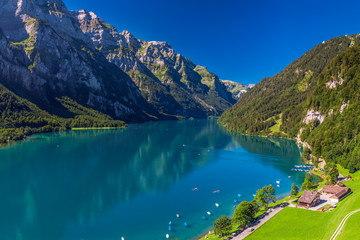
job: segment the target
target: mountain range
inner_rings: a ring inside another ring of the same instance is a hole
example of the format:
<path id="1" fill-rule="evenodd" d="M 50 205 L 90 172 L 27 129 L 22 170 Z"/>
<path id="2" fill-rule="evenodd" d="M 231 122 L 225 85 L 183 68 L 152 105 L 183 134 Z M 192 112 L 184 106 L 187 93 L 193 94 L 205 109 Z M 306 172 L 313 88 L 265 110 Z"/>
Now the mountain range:
<path id="1" fill-rule="evenodd" d="M 130 123 L 164 119 L 201 118 L 212 116 L 218 116 L 235 103 L 238 97 L 230 92 L 222 81 L 205 67 L 194 64 L 191 60 L 174 51 L 167 42 L 147 41 L 137 39 L 128 31 L 119 32 L 116 28 L 102 20 L 94 13 L 83 10 L 70 12 L 61 0 L 12 0 L 0 2 L 0 88 L 3 99 L 1 111 L 3 119 L 10 117 L 13 121 L 3 124 L 2 128 L 37 128 L 46 128 L 53 131 L 55 127 L 66 128 L 72 125 L 79 126 L 83 124 L 64 123 L 66 119 L 92 117 L 87 113 L 95 111 L 97 116 L 103 116 L 101 124 L 93 117 L 86 126 L 103 126 L 105 121 L 120 120 Z M 23 116 L 26 121 L 14 120 L 7 106 L 11 105 L 19 107 L 19 100 L 22 106 L 16 110 L 22 115 L 23 105 L 29 106 Z M 53 120 L 38 114 L 41 110 L 47 113 Z M 41 118 L 41 124 L 33 122 L 37 118 Z M 120 123 L 108 123 L 113 126 Z M 17 103 L 12 101 L 18 99 Z"/>

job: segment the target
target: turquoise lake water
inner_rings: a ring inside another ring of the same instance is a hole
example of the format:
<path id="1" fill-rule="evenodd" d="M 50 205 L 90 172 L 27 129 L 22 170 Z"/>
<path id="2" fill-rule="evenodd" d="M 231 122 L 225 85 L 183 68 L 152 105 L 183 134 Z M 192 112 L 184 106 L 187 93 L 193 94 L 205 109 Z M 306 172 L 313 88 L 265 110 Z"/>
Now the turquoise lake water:
<path id="1" fill-rule="evenodd" d="M 123 237 L 127 240 L 153 240 L 164 239 L 167 232 L 172 238 L 185 239 L 194 239 L 208 230 L 220 215 L 231 215 L 234 210 L 235 201 L 251 200 L 258 189 L 265 185 L 273 184 L 279 197 L 290 192 L 293 181 L 299 186 L 304 178 L 304 173 L 290 171 L 295 164 L 301 163 L 300 151 L 294 141 L 243 136 L 226 132 L 213 120 L 186 120 L 148 123 L 132 125 L 128 129 L 112 130 L 87 130 L 33 135 L 29 141 L 16 143 L 0 150 L 0 239 L 39 240 L 117 240 Z M 168 222 L 172 220 L 173 232 L 168 231 Z M 281 178 L 280 188 L 275 182 Z M 206 216 L 208 220 L 203 220 L 201 216 Z M 184 222 L 188 223 L 188 227 L 184 227 Z M 207 216 L 209 210 L 213 215 Z M 181 218 L 175 217 L 178 212 Z M 212 192 L 220 189 L 219 193 Z"/>

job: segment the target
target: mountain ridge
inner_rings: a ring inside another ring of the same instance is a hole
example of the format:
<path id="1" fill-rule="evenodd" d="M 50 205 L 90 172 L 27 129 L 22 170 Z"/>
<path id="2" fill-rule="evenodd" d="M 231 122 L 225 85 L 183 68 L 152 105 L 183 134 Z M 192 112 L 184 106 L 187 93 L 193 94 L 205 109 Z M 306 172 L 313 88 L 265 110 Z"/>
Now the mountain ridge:
<path id="1" fill-rule="evenodd" d="M 120 120 L 128 123 L 158 120 L 173 120 L 193 117 L 204 118 L 211 116 L 218 116 L 236 101 L 215 74 L 211 73 L 204 67 L 196 65 L 189 59 L 176 52 L 165 42 L 139 40 L 126 30 L 118 32 L 116 28 L 102 20 L 93 12 L 88 12 L 84 10 L 70 11 L 61 0 L 11 0 L 0 2 L 0 82 L 6 91 L 35 105 L 40 109 L 59 119 L 72 119 L 78 115 L 70 110 L 75 105 L 80 109 L 89 109 L 88 114 L 93 110 L 106 115 L 105 119 Z M 62 99 L 70 99 L 71 103 L 63 104 Z"/>

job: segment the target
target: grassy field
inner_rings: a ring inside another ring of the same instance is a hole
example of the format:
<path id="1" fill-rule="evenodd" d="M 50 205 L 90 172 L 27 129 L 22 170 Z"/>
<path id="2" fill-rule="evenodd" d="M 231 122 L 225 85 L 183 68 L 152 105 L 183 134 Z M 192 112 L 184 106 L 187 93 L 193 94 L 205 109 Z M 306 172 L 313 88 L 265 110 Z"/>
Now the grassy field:
<path id="1" fill-rule="evenodd" d="M 274 126 L 270 127 L 271 132 L 273 133 L 280 132 L 280 127 L 282 124 L 282 113 L 278 115 L 279 119 L 277 121 L 276 119 L 276 124 Z"/>
<path id="2" fill-rule="evenodd" d="M 269 207 L 273 207 L 274 206 L 282 203 L 287 202 L 297 197 L 301 196 L 300 192 L 298 195 L 299 196 L 294 197 L 290 196 L 285 197 L 285 198 L 278 201 L 274 203 L 269 205 Z M 226 237 L 220 238 L 218 238 L 212 231 L 211 234 L 207 234 L 208 239 L 207 237 L 206 239 L 204 235 L 200 240 L 217 240 L 225 238 Z M 261 215 L 266 212 L 264 208 L 257 213 L 255 217 L 257 217 Z M 234 232 L 238 230 L 238 228 L 234 225 L 233 224 L 232 232 Z"/>
<path id="3" fill-rule="evenodd" d="M 336 239 L 337 240 L 341 240 L 358 239 L 360 238 L 359 233 L 360 232 L 355 230 L 360 229 L 360 213 L 356 213 L 350 217 L 346 223 L 344 227 L 339 235 Z"/>
<path id="4" fill-rule="evenodd" d="M 330 239 L 330 238 L 345 215 L 352 211 L 360 208 L 360 180 L 346 181 L 346 185 L 352 189 L 353 193 L 345 199 L 339 203 L 336 209 L 330 212 L 316 212 L 308 210 L 292 208 L 287 208 L 282 211 L 257 230 L 246 239 L 314 239 L 318 240 L 323 239 Z M 358 213 L 350 217 L 338 239 L 359 239 L 360 217 Z"/>

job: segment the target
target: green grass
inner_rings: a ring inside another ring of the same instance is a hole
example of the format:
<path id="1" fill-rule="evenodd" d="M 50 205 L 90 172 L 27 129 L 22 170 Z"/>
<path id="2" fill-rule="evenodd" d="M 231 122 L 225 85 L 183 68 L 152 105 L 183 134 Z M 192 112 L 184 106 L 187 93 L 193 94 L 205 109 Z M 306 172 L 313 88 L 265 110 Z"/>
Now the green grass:
<path id="1" fill-rule="evenodd" d="M 351 175 L 353 179 L 354 180 L 355 180 L 359 181 L 360 179 L 360 171 L 358 171 L 352 174 L 350 174 L 348 169 L 343 168 L 342 166 L 338 164 L 337 166 L 338 166 L 339 173 L 341 173 L 344 177 L 348 175 Z"/>
<path id="2" fill-rule="evenodd" d="M 309 71 L 306 72 L 304 77 L 297 85 L 297 87 L 298 91 L 302 92 L 306 91 L 307 87 L 308 89 L 308 84 L 313 75 L 313 72 L 309 70 Z"/>
<path id="3" fill-rule="evenodd" d="M 277 121 L 276 119 L 276 124 L 271 127 L 270 126 L 270 130 L 273 134 L 274 133 L 280 132 L 280 127 L 282 124 L 282 113 L 278 115 L 279 119 Z"/>
<path id="4" fill-rule="evenodd" d="M 288 196 L 283 199 L 280 200 L 274 203 L 270 204 L 269 205 L 270 208 L 274 206 L 282 203 L 287 202 L 291 200 L 301 196 L 301 193 L 298 194 L 298 195 L 294 197 L 292 196 Z M 222 239 L 226 237 L 220 238 L 218 238 L 211 230 L 211 234 L 205 234 L 209 237 L 207 238 L 208 240 L 215 239 Z M 261 215 L 267 211 L 264 209 L 262 209 L 254 216 L 257 217 Z M 233 225 L 231 233 L 232 232 L 237 232 L 235 231 L 239 230 L 236 225 Z M 206 240 L 205 236 L 199 239 L 202 240 Z M 230 236 L 229 234 L 227 237 Z"/>
<path id="5" fill-rule="evenodd" d="M 345 215 L 354 210 L 360 208 L 360 181 L 349 181 L 345 184 L 352 189 L 353 193 L 338 204 L 336 209 L 330 212 L 318 212 L 307 210 L 288 207 L 275 216 L 257 230 L 246 239 L 314 239 L 318 240 L 323 239 L 329 239 Z M 354 220 L 350 218 L 348 223 L 345 225 L 344 232 L 339 239 L 357 239 L 358 231 L 360 215 L 354 215 Z"/>
<path id="6" fill-rule="evenodd" d="M 360 229 L 360 212 L 356 213 L 350 217 L 349 218 L 344 226 L 342 230 L 336 239 L 337 240 L 360 239 L 359 238 L 359 231 L 356 231 L 356 229 Z"/>

